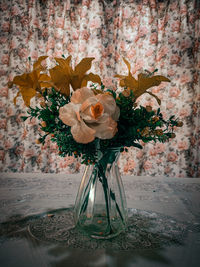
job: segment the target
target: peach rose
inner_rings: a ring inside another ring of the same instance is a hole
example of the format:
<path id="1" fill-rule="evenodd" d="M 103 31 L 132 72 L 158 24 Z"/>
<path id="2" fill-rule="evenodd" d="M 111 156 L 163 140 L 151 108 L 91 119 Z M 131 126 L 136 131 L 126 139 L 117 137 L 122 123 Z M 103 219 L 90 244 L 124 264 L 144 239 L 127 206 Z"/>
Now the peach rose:
<path id="1" fill-rule="evenodd" d="M 95 29 L 100 28 L 101 24 L 101 22 L 100 18 L 96 18 L 92 20 L 90 24 L 90 28 Z"/>
<path id="2" fill-rule="evenodd" d="M 148 49 L 145 55 L 146 56 L 152 56 L 154 51 L 152 50 L 154 49 Z"/>
<path id="3" fill-rule="evenodd" d="M 175 75 L 175 71 L 171 69 L 169 70 L 168 71 L 167 76 L 174 76 Z"/>
<path id="4" fill-rule="evenodd" d="M 148 33 L 148 29 L 145 27 L 141 27 L 139 30 L 139 34 L 138 32 L 139 36 L 140 37 L 141 37 Z"/>
<path id="5" fill-rule="evenodd" d="M 21 48 L 23 49 L 19 49 L 18 52 L 19 57 L 23 58 L 27 58 L 29 54 L 29 51 L 25 48 Z"/>
<path id="6" fill-rule="evenodd" d="M 24 153 L 24 147 L 21 145 L 20 145 L 16 147 L 15 150 L 15 154 L 20 155 Z"/>
<path id="7" fill-rule="evenodd" d="M 167 157 L 167 160 L 171 162 L 173 162 L 177 161 L 178 157 L 176 153 L 172 152 L 170 152 Z"/>
<path id="8" fill-rule="evenodd" d="M 0 129 L 6 129 L 7 125 L 7 120 L 6 119 L 2 119 L 1 121 L 0 119 Z"/>
<path id="9" fill-rule="evenodd" d="M 8 117 L 9 117 L 14 115 L 14 110 L 10 107 L 8 107 L 6 111 Z"/>
<path id="10" fill-rule="evenodd" d="M 173 108 L 175 104 L 171 102 L 168 102 L 166 105 L 167 110 L 168 109 L 172 109 Z"/>
<path id="11" fill-rule="evenodd" d="M 144 170 L 148 170 L 152 168 L 152 163 L 151 162 L 147 160 L 147 162 L 146 160 L 143 166 Z"/>
<path id="12" fill-rule="evenodd" d="M 166 168 L 165 166 L 164 173 L 166 174 L 170 173 L 171 169 L 168 165 Z"/>
<path id="13" fill-rule="evenodd" d="M 159 154 L 164 152 L 165 150 L 165 145 L 162 143 L 156 143 L 155 148 L 156 152 Z"/>
<path id="14" fill-rule="evenodd" d="M 9 59 L 10 59 L 8 54 L 4 54 L 1 58 L 1 63 L 7 65 L 9 64 Z"/>
<path id="15" fill-rule="evenodd" d="M 149 154 L 152 156 L 156 156 L 157 154 L 157 150 L 156 152 L 155 148 L 151 149 L 150 148 Z"/>
<path id="16" fill-rule="evenodd" d="M 62 28 L 63 30 L 64 26 L 64 18 L 59 17 L 57 18 L 55 23 L 57 28 Z"/>
<path id="17" fill-rule="evenodd" d="M 168 41 L 169 44 L 172 44 L 176 42 L 176 38 L 172 36 L 172 37 L 169 38 Z"/>
<path id="18" fill-rule="evenodd" d="M 10 149 L 13 145 L 13 144 L 10 140 L 6 140 L 4 143 L 4 147 L 6 151 L 7 150 Z"/>
<path id="19" fill-rule="evenodd" d="M 90 35 L 90 34 L 87 30 L 83 30 L 81 33 L 81 35 L 82 39 L 87 41 L 89 39 Z"/>
<path id="20" fill-rule="evenodd" d="M 182 108 L 179 112 L 179 116 L 182 118 L 189 116 L 189 110 L 185 108 Z"/>
<path id="21" fill-rule="evenodd" d="M 114 86 L 113 81 L 111 77 L 107 77 L 103 79 L 103 85 L 104 83 L 105 87 L 109 88 L 107 87 L 113 87 Z"/>
<path id="22" fill-rule="evenodd" d="M 180 89 L 176 87 L 172 87 L 170 90 L 169 95 L 170 93 L 170 97 L 178 97 L 179 96 L 181 91 L 180 90 Z"/>
<path id="23" fill-rule="evenodd" d="M 7 32 L 9 32 L 10 28 L 10 23 L 8 22 L 6 22 L 2 24 L 2 31 Z"/>
<path id="24" fill-rule="evenodd" d="M 130 22 L 131 27 L 137 27 L 139 24 L 139 17 L 136 17 L 134 15 Z"/>
<path id="25" fill-rule="evenodd" d="M 0 160 L 3 161 L 5 156 L 5 154 L 4 150 L 0 150 Z"/>
<path id="26" fill-rule="evenodd" d="M 181 58 L 182 57 L 178 56 L 178 54 L 175 54 L 171 56 L 170 63 L 172 64 L 176 64 L 176 65 L 180 62 Z"/>
<path id="27" fill-rule="evenodd" d="M 172 31 L 175 32 L 179 32 L 180 30 L 180 25 L 181 25 L 180 21 L 175 21 L 172 25 Z"/>
<path id="28" fill-rule="evenodd" d="M 188 148 L 188 143 L 185 141 L 180 141 L 178 144 L 178 149 L 182 151 L 183 150 L 187 150 Z"/>
<path id="29" fill-rule="evenodd" d="M 26 152 L 24 154 L 26 158 L 30 158 L 34 156 L 35 154 L 34 150 L 32 149 L 28 149 L 24 151 Z"/>
<path id="30" fill-rule="evenodd" d="M 144 153 L 142 152 L 144 151 L 139 150 L 136 155 L 137 159 L 141 159 L 142 158 Z"/>
<path id="31" fill-rule="evenodd" d="M 131 15 L 131 13 L 130 8 L 127 7 L 122 10 L 122 15 L 124 19 L 128 19 Z"/>
<path id="32" fill-rule="evenodd" d="M 95 95 L 92 90 L 88 89 L 87 87 L 83 87 L 83 88 L 76 90 L 73 94 L 71 98 L 71 102 L 60 108 L 59 113 L 59 117 L 65 125 L 71 126 L 71 132 L 76 142 L 85 144 L 93 141 L 97 137 L 101 139 L 109 139 L 113 138 L 117 131 L 117 121 L 119 117 L 119 110 L 114 99 L 111 95 L 105 94 L 101 94 Z"/>
<path id="33" fill-rule="evenodd" d="M 125 165 L 123 169 L 124 173 L 127 173 L 132 170 L 136 167 L 136 162 L 135 164 L 134 160 L 129 160 Z"/>
<path id="34" fill-rule="evenodd" d="M 79 39 L 79 35 L 80 33 L 78 29 L 76 32 L 75 30 L 72 34 L 72 39 L 74 40 L 78 40 Z"/>
<path id="35" fill-rule="evenodd" d="M 158 40 L 158 36 L 156 32 L 155 32 L 151 34 L 150 39 L 150 43 L 153 44 L 157 44 Z"/>
<path id="36" fill-rule="evenodd" d="M 185 74 L 184 74 L 179 78 L 181 78 L 180 82 L 183 83 L 187 83 L 191 81 L 189 80 L 191 80 L 189 76 Z"/>
<path id="37" fill-rule="evenodd" d="M 4 109 L 5 105 L 5 103 L 1 101 L 0 102 L 0 109 Z"/>

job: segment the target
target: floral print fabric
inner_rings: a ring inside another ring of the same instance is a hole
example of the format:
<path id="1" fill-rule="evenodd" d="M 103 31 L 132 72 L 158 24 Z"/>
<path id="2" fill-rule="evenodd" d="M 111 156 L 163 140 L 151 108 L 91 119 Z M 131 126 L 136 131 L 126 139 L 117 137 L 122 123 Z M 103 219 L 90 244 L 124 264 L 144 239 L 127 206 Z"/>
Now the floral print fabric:
<path id="1" fill-rule="evenodd" d="M 26 109 L 21 98 L 17 98 L 17 106 L 13 105 L 13 99 L 16 95 L 17 89 L 8 89 L 7 83 L 16 75 L 23 74 L 29 63 L 28 56 L 34 61 L 41 55 L 47 55 L 51 58 L 56 57 L 72 55 L 72 63 L 76 64 L 84 57 L 95 57 L 91 71 L 100 75 L 105 85 L 110 88 L 116 89 L 118 84 L 117 79 L 112 77 L 118 73 L 127 75 L 127 69 L 122 59 L 124 57 L 135 67 L 131 70 L 134 75 L 145 69 L 152 71 L 157 68 L 159 74 L 169 78 L 171 83 L 163 83 L 159 86 L 152 88 L 152 92 L 162 100 L 161 109 L 165 118 L 175 114 L 184 122 L 184 126 L 176 130 L 176 138 L 168 143 L 145 144 L 143 151 L 132 147 L 126 152 L 121 154 L 119 165 L 123 174 L 150 176 L 193 177 L 200 177 L 200 158 L 199 154 L 200 138 L 199 108 L 200 102 L 199 76 L 200 62 L 200 20 L 200 5 L 198 0 L 171 0 L 167 1 L 149 0 L 128 0 L 124 1 L 88 0 L 65 1 L 53 0 L 7 0 L 0 3 L 0 42 L 1 46 L 0 57 L 0 172 L 66 172 L 70 173 L 81 172 L 83 168 L 79 161 L 71 157 L 61 158 L 57 153 L 57 147 L 49 138 L 44 146 L 37 145 L 34 140 L 39 137 L 38 122 L 33 119 L 22 123 L 20 116 L 26 114 Z M 158 108 L 156 100 L 147 94 L 138 99 L 138 104 L 146 105 Z"/>

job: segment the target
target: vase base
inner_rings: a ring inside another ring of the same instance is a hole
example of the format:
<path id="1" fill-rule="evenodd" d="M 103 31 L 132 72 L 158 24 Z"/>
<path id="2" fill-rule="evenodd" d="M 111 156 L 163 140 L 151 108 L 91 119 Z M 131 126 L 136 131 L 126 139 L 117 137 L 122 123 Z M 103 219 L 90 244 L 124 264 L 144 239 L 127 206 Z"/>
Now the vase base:
<path id="1" fill-rule="evenodd" d="M 84 235 L 92 238 L 102 240 L 111 239 L 118 236 L 120 234 L 126 231 L 122 229 L 122 230 L 115 232 L 111 233 L 97 232 L 95 233 L 91 227 L 89 229 L 85 228 L 87 229 L 76 227 L 77 230 Z"/>
<path id="2" fill-rule="evenodd" d="M 91 238 L 102 240 L 112 239 L 112 238 L 116 237 L 123 232 L 125 231 L 121 231 L 121 232 L 114 233 L 107 236 L 95 235 L 90 235 Z"/>
<path id="3" fill-rule="evenodd" d="M 117 218 L 113 218 L 110 220 L 110 224 L 108 224 L 108 221 L 106 216 L 96 216 L 92 218 L 87 218 L 86 216 L 82 216 L 79 221 L 76 225 L 77 230 L 81 232 L 83 234 L 92 238 L 99 239 L 109 239 L 113 238 L 117 236 L 121 233 L 126 231 L 125 230 L 126 228 L 121 219 Z"/>

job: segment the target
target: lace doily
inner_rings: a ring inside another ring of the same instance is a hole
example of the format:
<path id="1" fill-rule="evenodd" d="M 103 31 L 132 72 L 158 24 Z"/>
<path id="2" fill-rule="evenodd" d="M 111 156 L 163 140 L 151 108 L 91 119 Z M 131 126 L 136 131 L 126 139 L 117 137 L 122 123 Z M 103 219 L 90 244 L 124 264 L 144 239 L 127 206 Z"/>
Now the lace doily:
<path id="1" fill-rule="evenodd" d="M 128 209 L 128 227 L 126 232 L 114 238 L 107 240 L 99 240 L 93 239 L 81 233 L 74 227 L 73 220 L 73 208 L 69 208 L 64 210 L 55 212 L 33 220 L 29 224 L 28 228 L 31 235 L 38 240 L 57 243 L 61 244 L 69 248 L 96 249 L 130 250 L 137 249 L 145 249 L 160 248 L 167 245 L 175 244 L 179 245 L 182 244 L 188 232 L 200 231 L 200 224 L 192 225 L 185 222 L 179 222 L 168 216 L 162 215 L 163 214 L 147 211 L 143 211 L 135 209 Z"/>

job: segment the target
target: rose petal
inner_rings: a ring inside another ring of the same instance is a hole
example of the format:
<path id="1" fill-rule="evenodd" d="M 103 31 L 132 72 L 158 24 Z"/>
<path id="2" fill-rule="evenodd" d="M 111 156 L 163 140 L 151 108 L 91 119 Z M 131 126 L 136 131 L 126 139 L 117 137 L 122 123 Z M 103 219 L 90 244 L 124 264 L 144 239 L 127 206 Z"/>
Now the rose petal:
<path id="1" fill-rule="evenodd" d="M 77 104 L 81 104 L 86 100 L 89 98 L 94 96 L 94 94 L 92 90 L 86 87 L 82 87 L 84 88 L 77 89 L 73 94 L 71 98 L 71 102 Z"/>
<path id="2" fill-rule="evenodd" d="M 91 106 L 96 104 L 98 102 L 96 98 L 97 97 L 91 97 L 89 98 L 83 102 L 80 110 L 81 112 L 81 116 L 85 121 L 92 122 L 96 122 L 96 118 L 95 120 L 92 116 L 91 110 Z"/>
<path id="3" fill-rule="evenodd" d="M 78 119 L 76 113 L 76 111 L 77 113 L 80 107 L 80 105 L 78 105 L 71 103 L 69 103 L 65 105 L 59 109 L 59 117 L 63 122 L 65 124 L 69 126 L 72 126 L 77 123 Z"/>
<path id="4" fill-rule="evenodd" d="M 86 122 L 90 123 L 95 122 L 99 122 L 99 121 L 104 114 L 104 108 L 102 104 L 98 101 L 96 97 L 91 97 L 89 98 L 85 101 L 84 102 L 81 107 L 81 116 L 84 120 Z M 99 103 L 100 104 L 102 108 L 101 113 L 98 117 L 94 117 L 94 114 L 92 112 L 92 108 Z"/>
<path id="5" fill-rule="evenodd" d="M 89 127 L 81 120 L 81 121 L 71 127 L 71 132 L 76 142 L 86 144 L 92 142 L 95 138 L 95 130 Z"/>
<path id="6" fill-rule="evenodd" d="M 96 97 L 102 104 L 104 107 L 104 112 L 109 114 L 110 115 L 114 114 L 116 109 L 116 103 L 114 98 L 110 95 L 102 94 L 98 94 Z"/>
<path id="7" fill-rule="evenodd" d="M 111 115 L 112 119 L 116 121 L 119 119 L 120 113 L 120 109 L 116 104 L 116 108 L 114 114 Z"/>
<path id="8" fill-rule="evenodd" d="M 95 136 L 101 139 L 109 139 L 113 138 L 117 131 L 117 123 L 110 117 L 109 116 L 105 122 L 100 124 L 90 125 L 90 127 L 96 131 Z"/>

